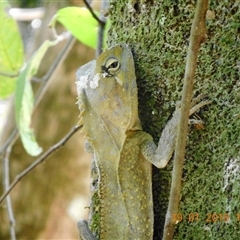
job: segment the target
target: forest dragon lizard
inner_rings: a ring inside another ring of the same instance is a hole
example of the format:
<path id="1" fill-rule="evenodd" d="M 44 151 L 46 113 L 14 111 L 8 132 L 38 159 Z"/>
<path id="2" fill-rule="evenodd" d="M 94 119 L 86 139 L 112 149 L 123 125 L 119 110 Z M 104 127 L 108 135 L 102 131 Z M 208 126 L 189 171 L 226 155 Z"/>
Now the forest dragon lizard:
<path id="1" fill-rule="evenodd" d="M 97 59 L 90 62 L 80 68 L 77 72 L 78 103 L 80 110 L 80 119 L 79 124 L 83 124 L 83 132 L 84 132 L 93 152 L 99 176 L 99 181 L 98 192 L 100 200 L 100 239 L 105 240 L 150 240 L 153 236 L 153 208 L 151 174 L 151 168 L 152 164 L 159 168 L 164 168 L 167 164 L 174 150 L 178 123 L 179 119 L 179 110 L 176 110 L 172 118 L 167 124 L 162 133 L 158 146 L 155 145 L 151 136 L 147 133 L 143 131 L 138 115 L 138 97 L 133 57 L 130 48 L 125 44 L 121 44 L 103 52 Z M 78 225 L 80 232 L 80 237 L 85 240 L 93 240 L 97 239 L 89 229 L 86 221 L 80 221 Z M 190 115 L 207 103 L 202 102 L 190 109 Z"/>

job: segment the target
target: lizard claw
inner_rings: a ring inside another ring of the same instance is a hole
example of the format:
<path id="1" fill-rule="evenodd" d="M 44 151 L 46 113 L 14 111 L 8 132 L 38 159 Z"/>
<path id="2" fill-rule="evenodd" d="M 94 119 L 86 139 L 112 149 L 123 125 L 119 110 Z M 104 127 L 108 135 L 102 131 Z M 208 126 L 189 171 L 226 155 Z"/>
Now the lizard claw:
<path id="1" fill-rule="evenodd" d="M 213 102 L 209 100 L 205 100 L 207 101 L 202 101 L 199 103 L 195 105 L 192 106 L 194 107 L 191 107 L 189 115 L 191 115 L 201 108 L 202 107 L 211 103 Z M 194 98 L 193 102 L 195 100 Z"/>
<path id="2" fill-rule="evenodd" d="M 200 94 L 196 97 L 192 99 L 191 105 L 191 109 L 193 107 L 198 103 L 205 97 L 206 97 L 205 94 L 202 93 Z"/>
<path id="3" fill-rule="evenodd" d="M 213 102 L 209 100 L 201 101 L 205 96 L 206 98 L 205 94 L 202 93 L 197 96 L 198 97 L 193 98 L 191 103 L 190 114 L 188 115 L 191 115 L 202 107 L 211 103 Z M 181 106 L 181 101 L 177 101 L 176 106 L 176 107 L 175 111 L 180 110 Z"/>

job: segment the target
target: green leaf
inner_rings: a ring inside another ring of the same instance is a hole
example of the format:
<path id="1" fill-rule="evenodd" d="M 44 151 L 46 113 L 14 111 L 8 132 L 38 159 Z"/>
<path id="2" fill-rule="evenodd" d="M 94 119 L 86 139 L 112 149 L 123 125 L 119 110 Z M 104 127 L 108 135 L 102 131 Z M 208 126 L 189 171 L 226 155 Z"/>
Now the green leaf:
<path id="1" fill-rule="evenodd" d="M 35 156 L 41 153 L 42 149 L 38 145 L 35 139 L 33 131 L 30 127 L 31 121 L 31 117 L 33 109 L 34 103 L 34 98 L 33 93 L 30 82 L 32 76 L 36 74 L 43 57 L 49 47 L 55 45 L 58 41 L 52 41 L 46 40 L 42 45 L 35 53 L 28 62 L 25 67 L 21 72 L 17 80 L 15 99 L 15 111 L 16 121 L 23 144 L 25 149 L 30 155 Z"/>
<path id="2" fill-rule="evenodd" d="M 7 1 L 0 1 L 0 21 L 1 25 L 0 30 L 0 98 L 5 98 L 14 91 L 16 82 L 16 78 L 6 77 L 1 74 L 8 75 L 17 75 L 19 71 L 23 64 L 24 59 L 23 46 L 20 33 L 17 25 L 13 18 L 9 15 L 7 11 L 10 7 Z"/>
<path id="3" fill-rule="evenodd" d="M 0 75 L 0 98 L 2 99 L 6 98 L 11 94 L 14 92 L 16 85 L 16 78 L 12 78 L 3 76 Z"/>
<path id="4" fill-rule="evenodd" d="M 53 18 L 49 25 L 53 27 L 54 27 L 56 21 L 58 21 L 71 32 L 74 37 L 75 37 L 81 42 L 86 45 L 95 49 L 97 45 L 97 39 L 98 23 L 92 16 L 92 15 L 89 10 L 85 8 L 73 7 L 67 7 L 59 10 L 55 16 Z M 95 13 L 98 15 L 97 11 Z"/>

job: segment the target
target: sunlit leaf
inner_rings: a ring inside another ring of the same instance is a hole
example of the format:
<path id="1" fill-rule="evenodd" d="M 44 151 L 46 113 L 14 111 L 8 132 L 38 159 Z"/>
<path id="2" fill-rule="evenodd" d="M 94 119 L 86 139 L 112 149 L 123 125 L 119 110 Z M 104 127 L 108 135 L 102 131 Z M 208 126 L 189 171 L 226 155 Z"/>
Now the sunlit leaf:
<path id="1" fill-rule="evenodd" d="M 34 101 L 33 93 L 30 82 L 32 76 L 36 74 L 43 57 L 49 47 L 55 45 L 57 42 L 45 41 L 43 44 L 31 58 L 28 62 L 25 67 L 21 72 L 17 80 L 15 99 L 15 112 L 16 120 L 20 135 L 25 149 L 30 155 L 35 156 L 41 153 L 42 149 L 38 145 L 35 139 L 33 131 L 30 127 L 31 121 L 31 117 L 33 109 Z"/>
<path id="2" fill-rule="evenodd" d="M 50 26 L 54 26 L 55 22 L 58 21 L 68 29 L 72 34 L 75 37 L 81 42 L 86 45 L 93 48 L 96 48 L 97 44 L 97 39 L 98 23 L 93 17 L 89 10 L 85 8 L 73 7 L 67 7 L 59 10 L 52 20 L 50 24 Z M 95 13 L 98 15 L 97 11 Z"/>
<path id="3" fill-rule="evenodd" d="M 0 74 L 0 99 L 2 99 L 6 98 L 11 94 L 14 92 L 16 85 L 16 78 L 17 77 L 13 78 L 2 76 Z"/>
<path id="4" fill-rule="evenodd" d="M 0 1 L 0 24 L 1 22 L 0 31 L 0 98 L 5 98 L 14 91 L 16 82 L 16 78 L 14 78 L 3 76 L 3 74 L 12 75 L 16 75 L 19 71 L 23 64 L 24 58 L 23 50 L 23 46 L 20 33 L 17 25 L 14 19 L 8 14 L 8 10 L 10 6 L 6 0 L 4 1 Z"/>

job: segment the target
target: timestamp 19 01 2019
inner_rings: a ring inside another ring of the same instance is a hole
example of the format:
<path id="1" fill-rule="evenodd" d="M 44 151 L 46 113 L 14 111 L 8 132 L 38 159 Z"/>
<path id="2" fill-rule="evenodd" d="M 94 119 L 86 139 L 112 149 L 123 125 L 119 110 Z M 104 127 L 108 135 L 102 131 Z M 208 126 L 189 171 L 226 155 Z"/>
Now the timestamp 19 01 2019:
<path id="1" fill-rule="evenodd" d="M 184 214 L 180 213 L 172 214 L 172 221 L 176 223 L 178 223 L 184 221 L 184 220 L 189 222 L 192 223 L 192 222 L 205 221 L 206 223 L 225 222 L 230 222 L 231 219 L 240 223 L 240 213 L 235 214 L 225 213 L 215 213 L 200 214 L 196 212 L 190 212 L 192 213 Z"/>

